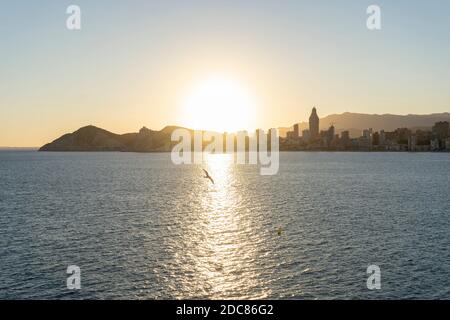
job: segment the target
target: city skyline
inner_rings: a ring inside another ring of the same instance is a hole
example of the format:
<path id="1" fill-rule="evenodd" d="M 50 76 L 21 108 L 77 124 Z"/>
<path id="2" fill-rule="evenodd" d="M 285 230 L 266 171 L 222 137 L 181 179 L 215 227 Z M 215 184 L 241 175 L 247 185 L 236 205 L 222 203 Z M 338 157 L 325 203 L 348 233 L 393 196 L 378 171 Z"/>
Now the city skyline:
<path id="1" fill-rule="evenodd" d="M 313 107 L 309 120 L 309 127 L 303 130 L 300 136 L 299 124 L 295 124 L 292 131 L 287 132 L 286 138 L 281 138 L 281 150 L 286 151 L 353 151 L 419 151 L 423 152 L 428 151 L 450 151 L 450 121 L 437 121 L 431 128 L 423 127 L 414 129 L 406 127 L 399 127 L 394 130 L 390 131 L 383 128 L 378 131 L 370 127 L 362 130 L 362 134 L 356 137 L 351 137 L 350 130 L 341 130 L 340 136 L 336 131 L 334 123 L 331 123 L 328 129 L 319 131 L 320 125 L 316 107 Z"/>

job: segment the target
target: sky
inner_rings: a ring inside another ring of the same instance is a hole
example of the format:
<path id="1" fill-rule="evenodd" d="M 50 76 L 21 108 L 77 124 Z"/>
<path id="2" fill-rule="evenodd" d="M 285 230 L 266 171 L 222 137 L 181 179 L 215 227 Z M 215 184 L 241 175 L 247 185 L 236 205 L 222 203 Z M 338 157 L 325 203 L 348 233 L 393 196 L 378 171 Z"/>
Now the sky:
<path id="1" fill-rule="evenodd" d="M 450 111 L 450 1 L 363 0 L 269 1 L 257 0 L 162 1 L 50 0 L 32 1 L 22 0 L 0 0 L 0 146 L 40 146 L 90 123 L 116 133 L 136 132 L 143 126 L 157 130 L 167 125 L 200 126 L 214 123 L 220 131 L 237 125 L 266 128 L 285 126 L 308 119 L 312 106 L 317 106 L 319 116 L 345 112 L 409 114 L 424 114 Z M 81 30 L 71 31 L 66 28 L 66 8 L 73 3 L 81 8 Z M 381 9 L 381 30 L 367 30 L 367 6 L 377 4 Z M 217 97 L 209 97 L 205 91 L 218 93 Z M 194 111 L 191 107 L 198 104 L 202 106 Z M 228 101 L 235 107 L 225 108 Z M 251 104 L 251 112 L 243 111 Z"/>

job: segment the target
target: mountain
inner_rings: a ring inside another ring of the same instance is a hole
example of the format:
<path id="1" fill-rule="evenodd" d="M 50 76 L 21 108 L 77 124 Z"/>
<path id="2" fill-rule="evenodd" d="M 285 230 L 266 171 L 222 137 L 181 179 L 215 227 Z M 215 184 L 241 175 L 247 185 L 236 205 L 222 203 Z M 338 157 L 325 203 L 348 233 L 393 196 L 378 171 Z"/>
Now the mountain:
<path id="1" fill-rule="evenodd" d="M 55 140 L 41 147 L 38 151 L 109 151 L 152 152 L 162 152 L 172 150 L 171 134 L 174 130 L 181 127 L 171 126 L 166 127 L 160 131 L 151 130 L 144 127 L 137 133 L 130 133 L 119 135 L 97 127 L 91 125 L 81 128 L 75 132 L 66 134 Z"/>
<path id="2" fill-rule="evenodd" d="M 350 130 L 350 135 L 354 137 L 359 136 L 364 129 L 372 128 L 376 131 L 384 130 L 387 131 L 393 131 L 398 128 L 422 129 L 431 130 L 431 127 L 438 121 L 450 121 L 450 113 L 438 113 L 426 115 L 401 115 L 385 114 L 381 115 L 375 114 L 369 114 L 353 113 L 345 112 L 347 113 L 329 115 L 320 119 L 320 130 L 327 130 L 331 124 L 334 124 L 337 133 L 346 130 Z M 299 122 L 300 131 L 306 129 L 310 126 L 307 122 Z M 293 130 L 291 126 L 290 128 L 280 128 L 280 135 L 283 136 L 289 131 Z"/>

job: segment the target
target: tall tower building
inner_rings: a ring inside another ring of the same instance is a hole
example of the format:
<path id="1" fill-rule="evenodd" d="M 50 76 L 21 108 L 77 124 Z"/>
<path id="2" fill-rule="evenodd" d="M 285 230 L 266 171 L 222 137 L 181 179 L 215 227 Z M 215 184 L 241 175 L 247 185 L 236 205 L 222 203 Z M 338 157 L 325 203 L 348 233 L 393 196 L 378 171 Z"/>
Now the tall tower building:
<path id="1" fill-rule="evenodd" d="M 295 124 L 294 127 L 294 136 L 295 138 L 299 138 L 299 124 Z"/>
<path id="2" fill-rule="evenodd" d="M 311 138 L 314 139 L 318 137 L 319 135 L 319 117 L 318 117 L 316 108 L 314 107 L 312 110 L 312 112 L 309 118 L 309 129 Z"/>

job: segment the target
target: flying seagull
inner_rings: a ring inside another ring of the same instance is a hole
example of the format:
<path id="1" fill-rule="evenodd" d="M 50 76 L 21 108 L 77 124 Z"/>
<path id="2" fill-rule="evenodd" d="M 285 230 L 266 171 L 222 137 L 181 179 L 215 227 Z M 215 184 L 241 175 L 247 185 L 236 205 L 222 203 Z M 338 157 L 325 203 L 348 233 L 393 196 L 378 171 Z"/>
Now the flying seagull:
<path id="1" fill-rule="evenodd" d="M 209 179 L 214 185 L 214 181 L 207 171 L 204 169 L 203 170 L 205 173 L 204 179 L 205 178 Z"/>

